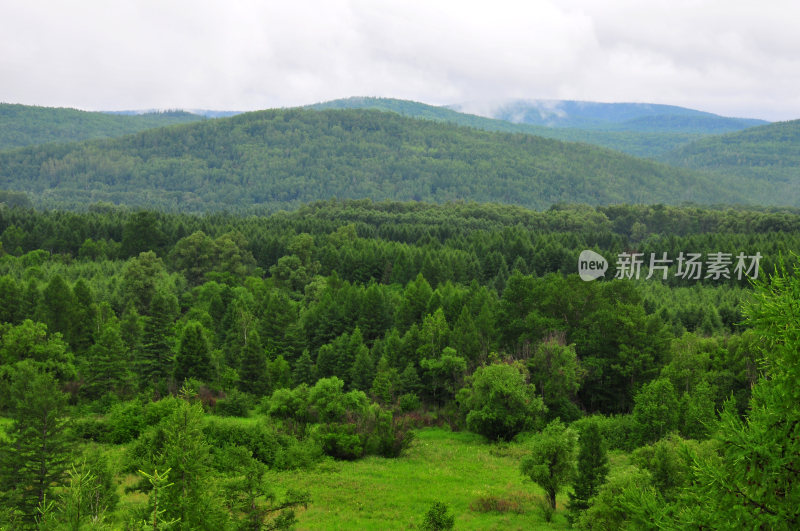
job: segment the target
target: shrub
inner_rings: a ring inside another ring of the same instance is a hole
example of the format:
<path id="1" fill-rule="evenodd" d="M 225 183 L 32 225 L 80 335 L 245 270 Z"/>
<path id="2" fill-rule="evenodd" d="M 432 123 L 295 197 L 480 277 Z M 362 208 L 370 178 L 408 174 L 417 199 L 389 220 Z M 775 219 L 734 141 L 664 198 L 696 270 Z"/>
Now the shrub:
<path id="1" fill-rule="evenodd" d="M 427 512 L 421 526 L 421 529 L 432 531 L 448 530 L 453 529 L 455 521 L 454 515 L 450 514 L 447 505 L 441 502 L 435 502 Z"/>
<path id="2" fill-rule="evenodd" d="M 251 451 L 253 458 L 269 466 L 281 468 L 284 466 L 283 451 L 279 435 L 272 426 L 264 422 L 244 422 L 235 418 L 218 418 L 210 417 L 202 429 L 209 443 L 212 447 L 223 447 L 227 445 L 240 446 Z"/>
<path id="3" fill-rule="evenodd" d="M 398 401 L 400 410 L 405 413 L 415 411 L 419 409 L 421 405 L 420 401 L 417 395 L 413 393 L 407 393 L 400 396 Z"/>
<path id="4" fill-rule="evenodd" d="M 131 401 L 115 404 L 110 411 L 106 423 L 107 427 L 106 430 L 107 434 L 106 441 L 115 444 L 124 444 L 137 438 L 146 426 L 144 411 L 142 405 L 137 401 Z"/>
<path id="5" fill-rule="evenodd" d="M 250 396 L 235 389 L 232 389 L 225 398 L 221 398 L 216 401 L 213 410 L 215 414 L 222 416 L 243 417 L 248 417 L 250 408 L 253 406 L 253 401 Z"/>
<path id="6" fill-rule="evenodd" d="M 520 514 L 524 513 L 522 501 L 519 496 L 515 496 L 511 499 L 504 498 L 499 496 L 486 494 L 476 497 L 470 504 L 470 510 L 483 513 L 490 512 L 498 512 L 502 513 L 509 512 Z"/>

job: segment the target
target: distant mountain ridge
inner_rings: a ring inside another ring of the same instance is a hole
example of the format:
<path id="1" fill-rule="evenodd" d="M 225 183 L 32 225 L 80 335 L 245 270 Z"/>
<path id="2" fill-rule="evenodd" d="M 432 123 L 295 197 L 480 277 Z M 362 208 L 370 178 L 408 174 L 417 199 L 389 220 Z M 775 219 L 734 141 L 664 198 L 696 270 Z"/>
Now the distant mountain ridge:
<path id="1" fill-rule="evenodd" d="M 549 115 L 562 114 L 562 125 L 552 126 L 554 122 L 543 119 L 524 121 L 525 113 L 531 116 L 535 111 L 521 103 L 514 109 L 507 107 L 493 117 L 487 117 L 492 106 L 449 106 L 439 107 L 417 102 L 387 98 L 353 97 L 305 106 L 311 109 L 373 109 L 392 112 L 415 118 L 442 121 L 485 130 L 531 134 L 571 142 L 581 142 L 617 150 L 634 156 L 654 158 L 710 134 L 718 134 L 767 123 L 763 121 L 723 117 L 701 111 L 666 105 L 632 104 L 610 104 L 579 102 L 568 102 L 564 110 L 556 107 L 564 102 L 550 102 Z M 580 109 L 587 109 L 583 115 L 579 114 Z M 586 128 L 580 128 L 577 124 L 584 124 Z"/>
<path id="2" fill-rule="evenodd" d="M 133 115 L 115 115 L 99 112 L 92 112 L 66 108 L 56 108 L 0 103 L 0 150 L 56 142 L 71 142 L 92 139 L 116 137 L 136 133 L 148 129 L 203 120 L 203 116 L 180 111 L 141 113 Z"/>
<path id="3" fill-rule="evenodd" d="M 661 159 L 670 165 L 700 170 L 730 181 L 738 180 L 740 188 L 756 183 L 751 192 L 754 201 L 762 202 L 769 197 L 783 197 L 787 204 L 800 204 L 800 120 L 774 123 L 733 133 L 701 139 L 665 154 Z"/>
<path id="4" fill-rule="evenodd" d="M 0 189 L 26 191 L 34 205 L 81 209 L 96 201 L 197 212 L 213 210 L 268 211 L 294 208 L 305 202 L 331 198 L 350 199 L 496 202 L 543 209 L 560 202 L 599 204 L 628 203 L 747 203 L 747 198 L 698 173 L 671 167 L 584 144 L 566 143 L 531 135 L 498 133 L 371 110 L 325 110 L 285 109 L 249 113 L 174 127 L 148 130 L 133 136 L 71 144 L 38 146 L 0 153 Z"/>
<path id="5" fill-rule="evenodd" d="M 551 127 L 617 131 L 651 131 L 694 132 L 710 134 L 740 130 L 769 123 L 763 120 L 743 118 L 730 118 L 703 111 L 670 105 L 642 103 L 608 103 L 568 100 L 517 100 L 499 104 L 495 106 L 472 104 L 450 105 L 451 109 L 468 112 L 472 109 L 483 109 L 482 115 L 511 122 Z"/>

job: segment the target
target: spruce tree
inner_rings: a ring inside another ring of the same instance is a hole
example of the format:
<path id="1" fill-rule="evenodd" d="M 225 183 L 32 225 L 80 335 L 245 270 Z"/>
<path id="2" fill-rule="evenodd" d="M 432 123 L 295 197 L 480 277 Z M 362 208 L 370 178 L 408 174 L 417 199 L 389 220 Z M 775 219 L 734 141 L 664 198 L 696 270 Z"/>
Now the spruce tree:
<path id="1" fill-rule="evenodd" d="M 75 353 L 79 355 L 85 353 L 93 343 L 95 328 L 98 315 L 91 289 L 83 279 L 79 279 L 73 287 L 74 301 L 69 332 L 67 338 L 70 345 Z"/>
<path id="2" fill-rule="evenodd" d="M 13 423 L 9 431 L 9 442 L 0 449 L 0 488 L 6 492 L 4 504 L 18 509 L 29 523 L 33 523 L 36 516 L 36 508 L 45 502 L 46 497 L 52 498 L 51 493 L 63 480 L 69 458 L 69 441 L 66 427 L 67 397 L 59 388 L 57 382 L 49 374 L 37 371 L 32 364 L 18 364 L 13 391 L 16 400 L 10 412 Z"/>
<path id="3" fill-rule="evenodd" d="M 126 362 L 128 355 L 126 346 L 122 339 L 120 324 L 117 318 L 112 315 L 101 327 L 95 344 L 90 347 L 83 361 L 80 371 L 84 379 L 84 385 L 82 390 L 89 398 L 98 398 L 107 392 L 121 392 L 129 381 L 128 368 Z"/>
<path id="4" fill-rule="evenodd" d="M 265 395 L 268 389 L 269 379 L 266 354 L 261 344 L 259 334 L 254 330 L 249 334 L 246 342 L 242 350 L 241 359 L 241 365 L 239 371 L 239 386 L 241 390 L 258 396 Z"/>
<path id="5" fill-rule="evenodd" d="M 310 386 L 316 381 L 315 372 L 316 374 L 316 369 L 312 360 L 308 349 L 305 349 L 295 365 L 293 373 L 293 377 L 295 385 L 299 385 L 304 383 Z"/>
<path id="6" fill-rule="evenodd" d="M 181 336 L 179 348 L 175 358 L 174 380 L 181 384 L 186 378 L 194 378 L 207 383 L 211 378 L 212 371 L 209 345 L 202 324 L 196 321 L 189 321 L 184 328 Z"/>
<path id="7" fill-rule="evenodd" d="M 579 436 L 576 475 L 573 484 L 573 492 L 569 494 L 569 503 L 568 508 L 570 521 L 575 521 L 581 512 L 589 508 L 589 500 L 596 495 L 600 487 L 605 481 L 608 470 L 608 460 L 604 442 L 596 420 L 587 424 Z"/>
<path id="8" fill-rule="evenodd" d="M 374 363 L 369 350 L 364 343 L 358 346 L 353 364 L 350 371 L 350 388 L 366 392 L 370 390 L 375 373 Z"/>
<path id="9" fill-rule="evenodd" d="M 60 332 L 65 338 L 70 336 L 72 322 L 72 314 L 74 306 L 74 297 L 72 291 L 60 275 L 56 274 L 51 279 L 43 291 L 42 305 L 45 321 L 48 327 L 51 332 Z"/>
<path id="10" fill-rule="evenodd" d="M 180 393 L 182 398 L 177 408 L 164 423 L 164 446 L 157 463 L 158 468 L 166 467 L 170 468 L 169 479 L 173 486 L 162 492 L 160 505 L 165 511 L 161 518 L 168 520 L 177 519 L 179 528 L 186 530 L 210 530 L 223 529 L 225 525 L 225 516 L 222 509 L 219 494 L 215 492 L 209 445 L 202 430 L 204 412 L 201 405 L 195 401 L 185 387 Z"/>
<path id="11" fill-rule="evenodd" d="M 142 345 L 138 362 L 140 380 L 143 385 L 160 385 L 165 383 L 172 374 L 173 360 L 173 354 L 172 347 L 174 322 L 178 314 L 177 299 L 170 293 L 158 290 L 152 297 L 148 315 L 144 320 L 144 327 Z"/>
<path id="12" fill-rule="evenodd" d="M 18 324 L 21 316 L 22 294 L 22 289 L 13 277 L 9 275 L 0 276 L 0 323 L 6 322 L 14 324 Z"/>

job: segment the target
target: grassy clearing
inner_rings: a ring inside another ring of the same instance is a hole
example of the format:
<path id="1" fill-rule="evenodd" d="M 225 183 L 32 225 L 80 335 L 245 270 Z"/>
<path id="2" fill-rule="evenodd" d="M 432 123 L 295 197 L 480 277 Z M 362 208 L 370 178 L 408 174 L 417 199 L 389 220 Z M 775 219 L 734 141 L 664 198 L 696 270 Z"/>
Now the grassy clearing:
<path id="1" fill-rule="evenodd" d="M 441 429 L 426 429 L 418 432 L 414 444 L 401 459 L 388 459 L 373 457 L 353 462 L 339 462 L 327 461 L 312 470 L 299 470 L 274 473 L 272 479 L 283 488 L 303 489 L 310 493 L 312 502 L 307 509 L 298 511 L 299 529 L 413 529 L 420 525 L 426 512 L 434 501 L 443 501 L 456 516 L 456 529 L 501 529 L 505 530 L 560 529 L 569 527 L 563 513 L 566 497 L 558 499 L 558 511 L 550 525 L 544 521 L 537 505 L 543 497 L 543 492 L 519 473 L 519 461 L 525 450 L 521 444 L 490 445 L 472 433 L 454 433 Z"/>

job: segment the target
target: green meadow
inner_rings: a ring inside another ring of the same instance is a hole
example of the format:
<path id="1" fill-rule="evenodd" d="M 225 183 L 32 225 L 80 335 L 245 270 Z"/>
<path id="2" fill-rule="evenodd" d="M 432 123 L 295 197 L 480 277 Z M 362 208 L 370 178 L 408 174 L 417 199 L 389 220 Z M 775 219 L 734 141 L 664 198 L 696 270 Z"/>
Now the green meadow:
<path id="1" fill-rule="evenodd" d="M 426 512 L 435 501 L 444 502 L 455 516 L 456 529 L 500 529 L 507 530 L 560 529 L 569 527 L 563 512 L 567 499 L 563 496 L 558 498 L 558 511 L 549 524 L 545 522 L 538 507 L 539 500 L 543 499 L 543 492 L 519 472 L 519 463 L 526 450 L 522 443 L 489 444 L 480 436 L 467 432 L 452 432 L 438 427 L 419 430 L 412 446 L 403 457 L 395 459 L 370 457 L 356 461 L 327 461 L 311 470 L 297 470 L 273 473 L 272 479 L 284 489 L 293 488 L 309 491 L 312 503 L 298 512 L 299 529 L 413 529 L 419 527 Z"/>

